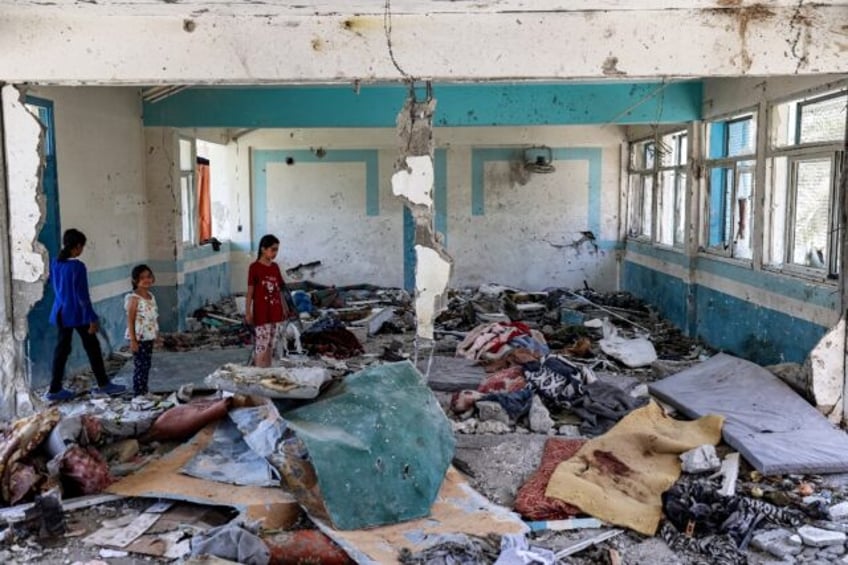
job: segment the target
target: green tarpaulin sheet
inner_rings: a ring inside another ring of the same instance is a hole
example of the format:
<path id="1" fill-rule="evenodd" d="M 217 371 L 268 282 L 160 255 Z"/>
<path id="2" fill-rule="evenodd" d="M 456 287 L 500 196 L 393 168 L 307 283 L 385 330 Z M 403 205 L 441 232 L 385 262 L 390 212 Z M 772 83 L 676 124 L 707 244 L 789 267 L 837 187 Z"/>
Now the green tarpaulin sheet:
<path id="1" fill-rule="evenodd" d="M 405 361 L 372 367 L 351 375 L 313 403 L 286 413 L 283 417 L 305 446 L 314 469 L 325 508 L 334 527 L 345 530 L 385 525 L 427 516 L 444 479 L 446 471 L 453 457 L 455 442 L 450 423 L 420 373 L 411 363 Z"/>

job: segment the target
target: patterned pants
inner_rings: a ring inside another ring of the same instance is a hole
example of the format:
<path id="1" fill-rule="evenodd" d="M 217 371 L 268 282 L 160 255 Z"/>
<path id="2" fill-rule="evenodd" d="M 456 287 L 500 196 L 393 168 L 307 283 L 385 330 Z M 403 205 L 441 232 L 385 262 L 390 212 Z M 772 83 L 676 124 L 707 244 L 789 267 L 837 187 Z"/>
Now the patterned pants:
<path id="1" fill-rule="evenodd" d="M 258 367 L 270 367 L 273 354 L 272 347 L 274 340 L 277 323 L 270 323 L 261 325 L 255 327 L 254 350 L 254 365 Z"/>
<path id="2" fill-rule="evenodd" d="M 153 347 L 153 340 L 138 341 L 139 348 L 133 355 L 134 366 L 133 381 L 133 390 L 135 396 L 140 396 L 148 393 L 148 380 L 152 357 Z"/>

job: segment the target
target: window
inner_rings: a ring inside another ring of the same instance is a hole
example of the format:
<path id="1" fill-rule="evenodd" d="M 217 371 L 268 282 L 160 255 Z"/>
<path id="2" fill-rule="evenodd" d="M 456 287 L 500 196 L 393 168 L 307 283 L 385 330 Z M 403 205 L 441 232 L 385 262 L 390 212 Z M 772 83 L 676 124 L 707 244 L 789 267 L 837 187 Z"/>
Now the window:
<path id="1" fill-rule="evenodd" d="M 834 278 L 838 275 L 839 246 L 838 229 L 839 221 L 838 212 L 840 204 L 837 191 L 848 101 L 848 92 L 843 90 L 795 100 L 775 106 L 772 110 L 771 137 L 771 174 L 772 190 L 769 211 L 771 222 L 767 261 L 770 266 L 811 272 Z"/>
<path id="2" fill-rule="evenodd" d="M 747 114 L 720 121 L 710 122 L 708 129 L 708 145 L 707 174 L 706 229 L 703 236 L 708 250 L 736 258 L 751 259 L 753 255 L 753 218 L 756 123 L 753 115 Z"/>
<path id="3" fill-rule="evenodd" d="M 194 141 L 190 139 L 180 138 L 179 147 L 180 184 L 182 219 L 182 242 L 193 244 L 197 243 L 197 200 L 195 186 L 195 148 Z"/>
<path id="4" fill-rule="evenodd" d="M 661 156 L 659 164 L 659 187 L 657 237 L 659 242 L 667 245 L 682 246 L 684 241 L 685 204 L 686 184 L 686 171 L 688 139 L 686 132 L 677 132 L 662 137 L 659 152 Z"/>
<path id="5" fill-rule="evenodd" d="M 628 221 L 628 237 L 654 239 L 661 244 L 681 246 L 684 238 L 686 181 L 687 135 L 686 131 L 680 131 L 631 144 L 630 149 L 629 184 L 628 197 L 629 208 Z"/>
<path id="6" fill-rule="evenodd" d="M 655 169 L 655 151 L 656 145 L 652 140 L 631 144 L 630 158 L 628 196 L 628 236 L 636 238 L 652 238 L 652 227 Z"/>

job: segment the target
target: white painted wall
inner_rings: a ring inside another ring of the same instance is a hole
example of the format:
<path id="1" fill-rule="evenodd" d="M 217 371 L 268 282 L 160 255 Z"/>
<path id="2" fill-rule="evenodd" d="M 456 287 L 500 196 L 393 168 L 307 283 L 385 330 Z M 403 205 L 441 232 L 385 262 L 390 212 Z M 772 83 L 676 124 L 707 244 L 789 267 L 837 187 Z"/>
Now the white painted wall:
<path id="1" fill-rule="evenodd" d="M 551 286 L 581 287 L 584 280 L 598 289 L 611 290 L 617 287 L 615 252 L 594 249 L 591 245 L 569 246 L 588 228 L 588 165 L 586 161 L 555 161 L 556 173 L 532 176 L 524 186 L 513 184 L 508 173 L 509 162 L 490 162 L 485 177 L 485 216 L 471 215 L 472 171 L 472 148 L 546 145 L 559 148 L 584 147 L 602 148 L 601 203 L 601 231 L 595 235 L 599 243 L 618 240 L 620 148 L 624 135 L 623 128 L 583 126 L 484 128 L 435 128 L 436 145 L 447 149 L 447 250 L 454 259 L 452 286 L 478 285 L 489 281 L 535 290 Z M 364 165 L 356 163 L 269 165 L 267 227 L 282 239 L 280 260 L 284 267 L 320 259 L 323 264 L 310 279 L 326 284 L 368 283 L 392 286 L 403 285 L 403 211 L 401 201 L 392 195 L 390 181 L 397 155 L 394 129 L 259 129 L 230 144 L 234 191 L 231 205 L 244 230 L 233 234 L 233 243 L 242 250 L 231 253 L 232 290 L 244 291 L 247 266 L 256 256 L 245 248 L 254 248 L 261 234 L 250 235 L 250 151 L 257 149 L 379 149 L 380 216 L 366 217 Z"/>
<path id="2" fill-rule="evenodd" d="M 38 87 L 30 90 L 31 94 L 53 101 L 54 105 L 60 221 L 62 231 L 72 227 L 84 232 L 89 240 L 83 258 L 90 271 L 127 264 L 147 256 L 148 215 L 144 171 L 144 136 L 141 120 L 141 102 L 138 88 L 97 88 L 93 87 L 61 88 Z"/>
<path id="3" fill-rule="evenodd" d="M 754 107 L 761 102 L 783 101 L 788 98 L 797 96 L 812 89 L 825 89 L 848 80 L 848 75 L 791 76 L 766 78 L 713 78 L 704 80 L 703 103 L 703 118 L 707 120 Z"/>

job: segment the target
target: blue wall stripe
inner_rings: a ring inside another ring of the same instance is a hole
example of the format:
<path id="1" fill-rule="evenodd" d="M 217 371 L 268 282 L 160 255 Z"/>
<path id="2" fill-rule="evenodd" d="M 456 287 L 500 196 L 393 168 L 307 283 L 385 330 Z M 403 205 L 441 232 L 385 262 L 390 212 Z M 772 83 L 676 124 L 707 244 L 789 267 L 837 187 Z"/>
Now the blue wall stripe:
<path id="1" fill-rule="evenodd" d="M 435 150 L 434 175 L 434 207 L 435 211 L 434 228 L 437 233 L 441 234 L 443 247 L 447 248 L 448 244 L 448 225 L 447 220 L 448 214 L 447 209 L 448 205 L 447 182 L 447 166 L 446 149 L 442 148 Z"/>
<path id="2" fill-rule="evenodd" d="M 703 255 L 699 255 L 693 259 L 694 267 L 701 271 L 716 275 L 730 280 L 794 299 L 834 310 L 839 308 L 839 297 L 837 284 L 817 283 L 767 270 L 755 270 L 748 266 L 732 264 L 732 262 Z M 688 268 L 689 264 L 688 256 L 680 252 L 656 247 L 649 244 L 628 240 L 625 249 L 647 256 Z"/>
<path id="3" fill-rule="evenodd" d="M 696 263 L 699 270 L 713 274 L 766 291 L 834 310 L 839 310 L 840 299 L 837 285 L 819 284 L 765 270 L 756 271 L 751 268 L 732 264 L 725 261 L 699 256 Z"/>
<path id="4" fill-rule="evenodd" d="M 446 149 L 441 148 L 435 150 L 434 165 L 434 230 L 442 236 L 442 244 L 447 248 L 447 174 Z M 414 219 L 408 208 L 403 206 L 403 250 L 404 288 L 413 292 L 415 285 L 415 271 L 416 259 L 414 247 L 415 243 L 415 228 Z"/>
<path id="5" fill-rule="evenodd" d="M 267 233 L 267 164 L 272 163 L 285 163 L 287 158 L 291 157 L 294 161 L 293 166 L 300 162 L 317 163 L 332 163 L 363 162 L 366 166 L 366 208 L 365 212 L 367 216 L 379 216 L 379 193 L 378 154 L 377 150 L 328 150 L 320 157 L 312 150 L 253 150 L 251 155 L 252 169 L 252 216 L 254 241 Z"/>
<path id="6" fill-rule="evenodd" d="M 629 261 L 624 261 L 622 268 L 622 288 L 655 307 L 661 315 L 670 321 L 679 328 L 687 328 L 687 306 L 689 290 L 689 285 L 684 281 L 671 275 L 657 271 Z"/>
<path id="7" fill-rule="evenodd" d="M 656 307 L 658 311 L 676 325 L 705 340 L 710 346 L 765 365 L 784 361 L 801 363 L 829 328 L 761 306 L 702 285 L 689 285 L 676 277 L 626 260 L 623 265 L 622 282 L 623 288 Z M 694 323 L 687 323 L 687 307 L 690 296 L 694 303 Z"/>
<path id="8" fill-rule="evenodd" d="M 408 291 L 414 291 L 415 285 L 415 273 L 416 259 L 414 247 L 415 243 L 415 232 L 414 219 L 411 212 L 408 207 L 403 205 L 403 254 L 404 276 L 404 288 Z"/>
<path id="9" fill-rule="evenodd" d="M 784 313 L 766 308 L 703 286 L 698 285 L 696 293 L 696 309 L 698 313 L 698 335 L 712 346 L 763 365 L 785 362 L 803 363 L 811 350 L 829 329 Z"/>
<path id="10" fill-rule="evenodd" d="M 665 84 L 656 82 L 542 83 L 435 84 L 433 93 L 438 101 L 434 121 L 435 126 L 471 126 L 681 123 L 701 119 L 703 90 L 701 81 L 685 81 Z M 397 116 L 409 92 L 406 85 L 365 85 L 356 92 L 349 86 L 196 87 L 182 91 L 158 102 L 144 102 L 144 126 L 196 127 L 352 127 L 395 127 Z"/>
<path id="11" fill-rule="evenodd" d="M 578 147 L 568 147 L 564 148 L 551 148 L 553 161 L 576 160 L 588 160 L 588 229 L 594 233 L 597 239 L 601 235 L 601 211 L 602 149 L 598 148 Z M 472 216 L 485 216 L 485 164 L 490 161 L 510 161 L 516 159 L 523 159 L 525 148 L 521 147 L 514 148 L 472 148 L 472 184 L 471 188 Z"/>
<path id="12" fill-rule="evenodd" d="M 656 247 L 647 243 L 634 240 L 627 240 L 625 246 L 628 252 L 633 251 L 639 254 L 648 256 L 659 259 L 665 262 L 674 264 L 688 268 L 690 262 L 688 256 L 680 250 L 670 248 Z"/>

